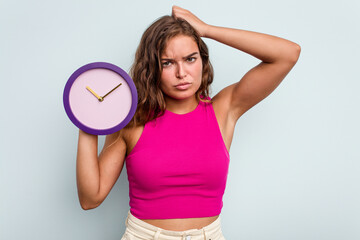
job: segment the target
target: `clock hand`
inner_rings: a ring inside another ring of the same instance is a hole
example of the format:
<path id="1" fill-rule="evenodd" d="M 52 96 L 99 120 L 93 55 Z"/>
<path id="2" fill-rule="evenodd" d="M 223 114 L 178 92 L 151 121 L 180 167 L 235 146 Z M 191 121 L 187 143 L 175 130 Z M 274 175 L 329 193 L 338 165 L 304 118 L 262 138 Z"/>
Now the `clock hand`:
<path id="1" fill-rule="evenodd" d="M 118 85 L 105 95 L 101 98 L 103 99 L 109 94 L 121 85 L 123 84 L 121 83 Z"/>
<path id="2" fill-rule="evenodd" d="M 91 88 L 87 86 L 86 88 L 96 97 L 97 97 L 97 98 L 101 103 L 103 100 L 103 98 L 96 94 Z"/>

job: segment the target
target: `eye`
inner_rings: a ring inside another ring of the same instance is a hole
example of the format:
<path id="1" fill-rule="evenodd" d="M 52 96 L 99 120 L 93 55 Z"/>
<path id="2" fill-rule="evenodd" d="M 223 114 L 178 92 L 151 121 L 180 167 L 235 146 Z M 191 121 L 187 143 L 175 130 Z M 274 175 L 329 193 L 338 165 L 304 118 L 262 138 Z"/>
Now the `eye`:
<path id="1" fill-rule="evenodd" d="M 188 60 L 186 61 L 191 62 L 193 62 L 197 59 L 194 57 L 190 57 L 186 59 Z"/>
<path id="2" fill-rule="evenodd" d="M 172 65 L 171 64 L 171 62 L 169 61 L 164 61 L 166 62 L 162 62 L 162 66 L 165 67 Z"/>

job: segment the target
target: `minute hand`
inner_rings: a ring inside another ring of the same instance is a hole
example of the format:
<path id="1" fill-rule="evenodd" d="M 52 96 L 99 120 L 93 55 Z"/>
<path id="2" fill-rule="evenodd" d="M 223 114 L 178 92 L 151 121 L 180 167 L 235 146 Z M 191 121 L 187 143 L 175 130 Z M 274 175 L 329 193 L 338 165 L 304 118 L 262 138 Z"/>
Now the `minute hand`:
<path id="1" fill-rule="evenodd" d="M 103 99 L 113 91 L 121 85 L 123 84 L 121 83 L 118 85 L 110 91 L 105 95 L 102 97 Z"/>

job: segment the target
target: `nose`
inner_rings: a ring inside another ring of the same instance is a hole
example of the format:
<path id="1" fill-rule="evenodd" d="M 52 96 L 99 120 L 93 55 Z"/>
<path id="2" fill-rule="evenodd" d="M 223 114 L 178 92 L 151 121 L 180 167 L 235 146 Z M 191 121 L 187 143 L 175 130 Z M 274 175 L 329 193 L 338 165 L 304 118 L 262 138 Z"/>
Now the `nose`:
<path id="1" fill-rule="evenodd" d="M 180 64 L 177 64 L 177 68 L 176 75 L 177 78 L 182 79 L 186 77 L 186 72 L 182 63 L 178 63 Z"/>

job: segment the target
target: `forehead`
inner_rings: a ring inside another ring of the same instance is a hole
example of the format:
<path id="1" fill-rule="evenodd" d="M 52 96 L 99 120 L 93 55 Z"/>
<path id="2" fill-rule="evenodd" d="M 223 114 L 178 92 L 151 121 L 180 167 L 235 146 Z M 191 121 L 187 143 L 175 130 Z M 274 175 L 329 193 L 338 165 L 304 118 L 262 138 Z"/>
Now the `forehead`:
<path id="1" fill-rule="evenodd" d="M 166 57 L 170 58 L 181 57 L 188 55 L 194 52 L 199 52 L 199 49 L 197 44 L 193 38 L 189 36 L 181 35 L 179 35 L 169 39 L 163 52 L 161 57 Z"/>

